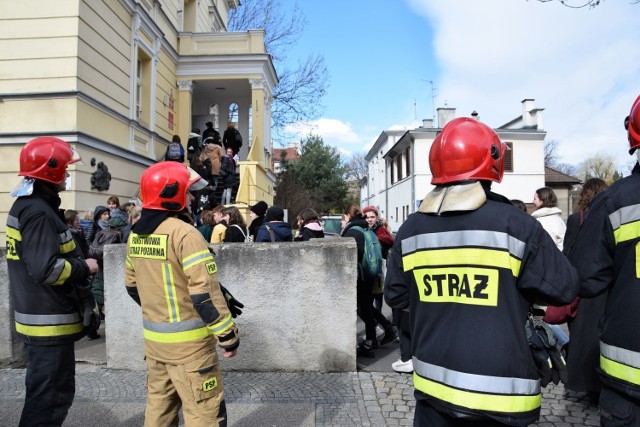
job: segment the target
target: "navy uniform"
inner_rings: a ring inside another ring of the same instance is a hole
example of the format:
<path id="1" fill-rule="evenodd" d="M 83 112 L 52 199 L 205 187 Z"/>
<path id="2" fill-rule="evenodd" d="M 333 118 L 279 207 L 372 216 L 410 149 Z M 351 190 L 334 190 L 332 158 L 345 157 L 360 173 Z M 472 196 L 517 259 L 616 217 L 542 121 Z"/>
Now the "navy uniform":
<path id="1" fill-rule="evenodd" d="M 636 163 L 631 175 L 616 182 L 593 200 L 570 256 L 571 260 L 578 269 L 582 280 L 580 296 L 589 297 L 608 292 L 604 321 L 600 338 L 600 371 L 603 382 L 603 389 L 600 396 L 601 422 L 603 426 L 640 425 L 640 330 L 637 326 L 640 321 L 639 303 L 640 299 L 640 165 Z M 631 154 L 640 146 L 640 97 L 637 98 L 625 123 L 628 131 Z"/>
<path id="2" fill-rule="evenodd" d="M 62 425 L 73 401 L 75 390 L 75 365 L 74 342 L 86 335 L 82 302 L 92 300 L 87 278 L 98 270 L 95 260 L 85 260 L 70 231 L 59 208 L 61 201 L 57 193 L 64 188 L 67 165 L 80 160 L 66 142 L 54 137 L 41 137 L 28 142 L 20 153 L 20 175 L 26 177 L 11 194 L 18 197 L 9 211 L 6 230 L 7 244 L 7 265 L 15 314 L 15 327 L 18 338 L 25 343 L 27 356 L 26 393 L 20 426 L 39 425 Z"/>
<path id="3" fill-rule="evenodd" d="M 473 119 L 459 118 L 449 123 L 434 142 L 430 154 L 430 165 L 436 187 L 423 201 L 417 213 L 410 215 L 399 229 L 389 258 L 385 290 L 386 301 L 393 308 L 410 308 L 415 393 L 417 401 L 414 425 L 447 426 L 463 421 L 475 425 L 527 425 L 539 419 L 541 399 L 539 375 L 530 351 L 524 326 L 530 305 L 537 300 L 560 305 L 571 302 L 578 291 L 577 273 L 539 223 L 486 189 L 489 180 L 501 181 L 504 147 L 493 130 Z"/>

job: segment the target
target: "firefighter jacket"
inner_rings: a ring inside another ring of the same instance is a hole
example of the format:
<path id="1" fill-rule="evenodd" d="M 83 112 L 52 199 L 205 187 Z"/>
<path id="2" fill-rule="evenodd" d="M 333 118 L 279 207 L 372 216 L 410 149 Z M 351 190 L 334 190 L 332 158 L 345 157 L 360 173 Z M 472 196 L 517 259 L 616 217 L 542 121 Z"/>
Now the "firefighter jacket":
<path id="1" fill-rule="evenodd" d="M 217 266 L 204 238 L 195 227 L 175 217 L 166 217 L 150 234 L 138 234 L 135 226 L 130 235 L 127 244 L 126 271 L 126 284 L 128 291 L 135 299 L 139 298 L 142 309 L 145 349 L 146 355 L 160 362 L 185 364 L 206 352 L 214 351 L 216 340 L 223 349 L 232 350 L 238 347 L 239 343 L 236 326 L 228 309 L 217 279 Z M 145 210 L 140 221 L 144 220 Z"/>
<path id="2" fill-rule="evenodd" d="M 58 210 L 60 203 L 57 193 L 50 184 L 36 181 L 32 195 L 19 197 L 9 211 L 6 230 L 7 264 L 15 312 L 15 326 L 18 337 L 26 343 L 33 345 L 52 345 L 67 344 L 84 337 L 84 328 L 80 310 L 80 295 L 76 285 L 85 288 L 90 272 L 79 247 L 77 247 L 70 231 L 63 219 L 62 212 Z"/>
<path id="3" fill-rule="evenodd" d="M 598 194 L 591 204 L 569 256 L 580 273 L 581 281 L 580 296 L 591 297 L 603 292 L 608 292 L 604 321 L 600 338 L 600 368 L 604 375 L 603 380 L 606 384 L 635 399 L 640 401 L 640 330 L 637 326 L 640 321 L 640 190 L 640 167 L 637 163 L 631 175 L 612 184 L 605 192 Z"/>
<path id="4" fill-rule="evenodd" d="M 385 288 L 385 298 L 390 307 L 399 309 L 410 308 L 414 383 L 417 399 L 424 399 L 437 409 L 452 416 L 495 420 L 510 425 L 527 425 L 537 420 L 540 412 L 541 396 L 539 376 L 529 348 L 525 328 L 529 306 L 535 299 L 559 305 L 570 303 L 577 293 L 579 285 L 577 273 L 536 220 L 513 206 L 487 199 L 478 182 L 457 195 L 452 207 L 445 198 L 434 204 L 440 210 L 444 205 L 449 210 L 430 213 L 421 206 L 420 211 L 410 215 L 400 228 L 389 256 Z"/>

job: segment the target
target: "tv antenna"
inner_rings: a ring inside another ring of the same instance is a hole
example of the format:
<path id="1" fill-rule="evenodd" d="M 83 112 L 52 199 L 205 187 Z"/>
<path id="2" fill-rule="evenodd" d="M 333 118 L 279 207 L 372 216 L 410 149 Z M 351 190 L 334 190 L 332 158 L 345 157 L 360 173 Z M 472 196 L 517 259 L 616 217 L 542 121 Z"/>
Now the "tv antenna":
<path id="1" fill-rule="evenodd" d="M 432 116 L 435 124 L 435 107 L 436 93 L 436 89 L 432 80 L 420 79 L 423 81 L 428 82 L 431 86 L 432 109 Z"/>

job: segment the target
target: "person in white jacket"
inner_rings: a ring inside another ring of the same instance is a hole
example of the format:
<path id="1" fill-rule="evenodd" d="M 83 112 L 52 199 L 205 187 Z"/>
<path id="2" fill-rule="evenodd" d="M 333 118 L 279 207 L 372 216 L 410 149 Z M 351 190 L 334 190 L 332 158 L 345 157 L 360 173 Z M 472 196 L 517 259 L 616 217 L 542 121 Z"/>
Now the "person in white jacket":
<path id="1" fill-rule="evenodd" d="M 557 199 L 556 195 L 552 189 L 548 187 L 543 187 L 536 190 L 533 200 L 536 210 L 532 212 L 532 216 L 536 218 L 547 232 L 551 236 L 559 250 L 563 250 L 563 241 L 566 230 L 566 225 L 561 216 L 562 211 L 557 206 Z"/>

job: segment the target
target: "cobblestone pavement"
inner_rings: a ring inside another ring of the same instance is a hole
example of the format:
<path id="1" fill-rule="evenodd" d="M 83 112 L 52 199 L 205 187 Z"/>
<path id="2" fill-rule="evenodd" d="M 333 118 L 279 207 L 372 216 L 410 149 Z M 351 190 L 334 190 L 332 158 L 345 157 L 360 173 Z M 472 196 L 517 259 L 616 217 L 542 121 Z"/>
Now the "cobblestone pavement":
<path id="1" fill-rule="evenodd" d="M 378 426 L 397 426 L 412 425 L 414 402 L 411 375 L 383 372 L 360 372 L 347 373 L 270 373 L 228 372 L 224 374 L 225 390 L 231 426 Z M 76 399 L 64 426 L 138 426 L 142 424 L 144 407 L 146 374 L 144 372 L 113 370 L 98 366 L 78 364 L 76 379 Z M 544 388 L 541 420 L 534 426 L 549 427 L 599 426 L 598 407 L 591 406 L 574 394 L 565 392 L 562 385 Z M 17 425 L 24 395 L 24 369 L 0 369 L 0 425 Z"/>

